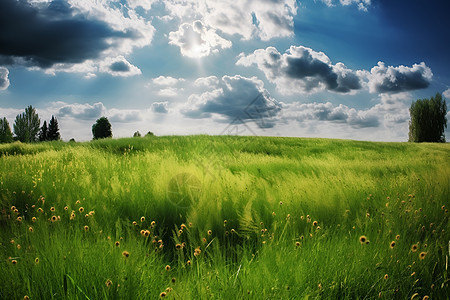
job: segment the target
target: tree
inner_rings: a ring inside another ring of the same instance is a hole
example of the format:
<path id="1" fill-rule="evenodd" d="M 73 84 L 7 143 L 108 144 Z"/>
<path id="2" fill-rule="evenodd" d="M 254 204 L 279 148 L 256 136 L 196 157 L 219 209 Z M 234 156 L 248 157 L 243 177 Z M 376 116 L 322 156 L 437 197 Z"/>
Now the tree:
<path id="1" fill-rule="evenodd" d="M 138 131 L 136 131 L 133 135 L 133 137 L 141 137 L 141 133 Z"/>
<path id="2" fill-rule="evenodd" d="M 40 127 L 40 120 L 38 115 L 35 109 L 31 105 L 26 108 L 24 113 L 16 116 L 15 122 L 13 126 L 14 128 L 14 132 L 18 140 L 22 142 L 34 142 L 37 140 L 38 134 Z"/>
<path id="3" fill-rule="evenodd" d="M 43 125 L 40 130 L 39 135 L 39 141 L 44 142 L 42 141 L 47 141 L 48 137 L 48 130 L 47 123 L 48 122 L 44 121 Z"/>
<path id="4" fill-rule="evenodd" d="M 112 134 L 111 125 L 109 121 L 106 117 L 102 117 L 98 119 L 97 119 L 95 124 L 92 127 L 93 138 L 96 139 L 107 138 L 111 138 Z"/>
<path id="5" fill-rule="evenodd" d="M 146 137 L 150 137 L 154 136 L 154 133 L 150 131 L 149 130 L 145 136 Z"/>
<path id="6" fill-rule="evenodd" d="M 57 141 L 61 139 L 59 131 L 58 122 L 57 120 L 53 115 L 49 123 L 48 131 L 47 136 L 47 140 L 52 141 Z"/>
<path id="7" fill-rule="evenodd" d="M 443 99 L 441 94 L 438 93 L 429 99 L 420 99 L 411 103 L 410 112 L 411 119 L 409 123 L 409 142 L 445 142 L 445 135 L 444 131 L 447 126 L 447 120 L 446 116 L 447 110 L 446 101 Z"/>
<path id="8" fill-rule="evenodd" d="M 8 121 L 5 116 L 3 119 L 0 119 L 0 143 L 9 143 L 13 141 L 13 138 L 10 126 Z"/>

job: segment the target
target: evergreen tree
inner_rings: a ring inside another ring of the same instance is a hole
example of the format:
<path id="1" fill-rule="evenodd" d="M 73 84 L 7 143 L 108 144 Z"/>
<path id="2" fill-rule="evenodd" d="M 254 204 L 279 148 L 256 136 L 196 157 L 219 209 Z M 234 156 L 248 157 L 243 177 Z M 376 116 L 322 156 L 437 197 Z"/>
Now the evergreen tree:
<path id="1" fill-rule="evenodd" d="M 438 93 L 429 99 L 420 99 L 412 103 L 410 109 L 410 113 L 411 119 L 409 125 L 409 142 L 445 142 L 445 135 L 444 131 L 447 126 L 447 120 L 446 116 L 447 110 L 446 101 L 443 99 L 441 94 Z"/>
<path id="2" fill-rule="evenodd" d="M 42 141 L 47 141 L 48 137 L 48 132 L 47 123 L 48 122 L 44 121 L 43 125 L 40 130 L 39 135 L 39 141 L 44 142 Z"/>
<path id="3" fill-rule="evenodd" d="M 50 121 L 48 129 L 47 140 L 54 141 L 60 140 L 61 139 L 59 131 L 59 129 L 57 120 L 53 115 Z"/>
<path id="4" fill-rule="evenodd" d="M 136 131 L 133 135 L 133 137 L 141 137 L 141 133 L 138 131 Z"/>
<path id="5" fill-rule="evenodd" d="M 109 121 L 106 117 L 102 117 L 98 119 L 97 119 L 95 124 L 92 127 L 93 138 L 96 139 L 107 138 L 111 138 L 112 134 L 111 125 Z"/>
<path id="6" fill-rule="evenodd" d="M 38 115 L 35 109 L 31 105 L 26 108 L 24 113 L 16 116 L 15 122 L 13 126 L 14 130 L 14 133 L 19 141 L 24 142 L 34 142 L 37 140 L 40 127 L 40 120 Z"/>
<path id="7" fill-rule="evenodd" d="M 13 141 L 13 138 L 10 126 L 8 121 L 5 116 L 3 119 L 0 119 L 0 143 L 9 143 Z"/>

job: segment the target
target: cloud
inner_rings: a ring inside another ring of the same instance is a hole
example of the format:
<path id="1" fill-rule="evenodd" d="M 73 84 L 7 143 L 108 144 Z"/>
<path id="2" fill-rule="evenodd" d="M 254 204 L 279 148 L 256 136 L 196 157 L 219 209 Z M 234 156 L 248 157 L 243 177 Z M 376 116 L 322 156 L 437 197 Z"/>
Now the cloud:
<path id="1" fill-rule="evenodd" d="M 232 44 L 229 40 L 224 39 L 217 34 L 214 29 L 208 28 L 201 21 L 197 20 L 192 23 L 193 24 L 185 23 L 181 24 L 178 30 L 179 31 L 169 32 L 169 44 L 175 45 L 179 47 L 182 55 L 188 57 L 197 58 L 210 55 L 212 53 L 216 53 L 221 49 L 230 48 Z"/>
<path id="2" fill-rule="evenodd" d="M 9 75 L 9 71 L 8 69 L 4 67 L 0 67 L 0 90 L 5 90 L 9 87 L 10 83 L 8 76 Z"/>
<path id="3" fill-rule="evenodd" d="M 357 110 L 353 108 L 350 108 L 342 104 L 335 106 L 330 102 L 322 103 L 305 103 L 295 102 L 290 104 L 283 104 L 283 110 L 282 119 L 294 119 L 301 123 L 313 121 L 326 121 L 334 123 L 338 123 L 347 124 L 354 128 L 363 128 L 376 127 L 380 126 L 379 117 L 369 110 Z"/>
<path id="4" fill-rule="evenodd" d="M 273 119 L 278 114 L 281 109 L 281 104 L 272 98 L 264 86 L 263 82 L 255 77 L 248 78 L 238 75 L 233 76 L 223 76 L 219 82 L 218 86 L 211 90 L 200 94 L 194 94 L 190 96 L 185 106 L 181 109 L 181 113 L 191 118 L 210 118 L 217 115 L 223 121 L 233 121 L 237 119 L 243 122 L 251 120 L 256 122 L 260 128 L 269 128 L 274 126 Z"/>
<path id="5" fill-rule="evenodd" d="M 108 110 L 107 115 L 108 118 L 110 122 L 127 123 L 138 122 L 142 120 L 142 111 L 138 110 L 122 109 L 117 109 L 113 108 Z"/>
<path id="6" fill-rule="evenodd" d="M 269 47 L 265 49 L 258 49 L 246 56 L 241 54 L 236 64 L 246 66 L 250 66 L 254 64 L 261 70 L 262 70 L 269 81 L 276 84 L 278 90 L 283 94 L 306 93 L 316 92 L 326 90 L 339 93 L 350 93 L 358 90 L 362 88 L 360 76 L 358 71 L 353 71 L 345 67 L 343 63 L 332 64 L 329 58 L 322 52 L 317 52 L 309 48 L 301 46 L 291 46 L 283 55 L 274 47 Z"/>
<path id="7" fill-rule="evenodd" d="M 164 97 L 175 97 L 180 93 L 178 92 L 183 91 L 183 89 L 174 88 L 170 87 L 162 89 L 161 88 L 158 92 L 158 95 Z"/>
<path id="8" fill-rule="evenodd" d="M 157 0 L 127 0 L 128 3 L 131 8 L 135 8 L 140 7 L 144 9 L 145 10 L 150 10 L 153 4 L 159 1 Z"/>
<path id="9" fill-rule="evenodd" d="M 185 82 L 185 78 L 176 78 L 169 76 L 160 76 L 154 79 L 153 78 L 152 83 L 160 88 L 157 92 L 158 95 L 164 97 L 176 97 L 180 92 L 184 91 L 184 88 L 180 87 L 176 87 Z M 149 88 L 150 88 L 152 84 L 150 83 L 145 86 Z"/>
<path id="10" fill-rule="evenodd" d="M 207 77 L 202 77 L 195 80 L 194 85 L 197 86 L 213 87 L 216 87 L 219 83 L 219 79 L 215 76 L 211 76 Z"/>
<path id="11" fill-rule="evenodd" d="M 141 70 L 137 67 L 128 62 L 123 56 L 119 56 L 115 58 L 106 58 L 100 65 L 99 71 L 102 72 L 107 73 L 113 76 L 120 76 L 125 77 L 139 75 L 141 74 Z"/>
<path id="12" fill-rule="evenodd" d="M 385 63 L 379 61 L 377 66 L 373 67 L 368 75 L 368 84 L 370 93 L 395 93 L 427 88 L 430 84 L 433 75 L 431 69 L 423 62 L 419 64 L 415 64 L 411 67 L 403 66 L 396 67 L 390 66 L 386 67 Z"/>
<path id="13" fill-rule="evenodd" d="M 173 86 L 180 82 L 184 82 L 186 80 L 182 78 L 176 78 L 169 76 L 160 76 L 158 77 L 153 79 L 152 82 L 157 85 L 162 86 Z"/>
<path id="14" fill-rule="evenodd" d="M 258 38 L 265 41 L 277 37 L 287 37 L 293 35 L 293 27 L 294 23 L 293 18 L 297 13 L 297 6 L 295 0 L 253 0 L 239 1 L 217 0 L 207 0 L 203 1 L 193 0 L 168 0 L 163 2 L 171 17 L 180 19 L 185 21 L 201 20 L 208 27 L 229 35 L 238 35 L 247 40 L 254 38 Z"/>
<path id="15" fill-rule="evenodd" d="M 96 2 L 77 0 L 64 1 L 58 0 L 46 2 L 32 2 L 9 0 L 1 0 L 0 5 L 0 52 L 1 60 L 10 64 L 16 64 L 45 69 L 53 68 L 53 72 L 60 71 L 66 66 L 70 69 L 76 70 L 75 65 L 89 62 L 91 65 L 108 57 L 114 57 L 130 53 L 133 48 L 140 47 L 150 44 L 154 33 L 154 29 L 151 24 L 140 17 L 133 10 L 125 8 L 111 7 L 109 1 L 96 1 Z"/>
<path id="16" fill-rule="evenodd" d="M 312 93 L 326 90 L 338 93 L 353 93 L 368 86 L 370 93 L 398 93 L 427 88 L 431 81 L 433 75 L 431 70 L 425 63 L 415 64 L 411 67 L 401 66 L 397 67 L 387 66 L 381 62 L 370 70 L 352 70 L 348 68 L 341 62 L 333 65 L 328 56 L 322 52 L 318 52 L 303 46 L 292 46 L 282 55 L 275 47 L 268 47 L 264 49 L 258 49 L 248 55 L 241 53 L 238 58 L 237 65 L 247 66 L 256 65 L 265 75 L 270 82 L 275 83 L 280 92 L 287 95 L 298 93 Z"/>
<path id="17" fill-rule="evenodd" d="M 450 88 L 446 90 L 441 94 L 447 99 L 450 99 Z"/>
<path id="18" fill-rule="evenodd" d="M 167 110 L 168 102 L 166 101 L 164 102 L 156 102 L 152 103 L 151 108 L 152 111 L 156 113 L 164 114 L 168 113 L 168 108 Z"/>
<path id="19" fill-rule="evenodd" d="M 339 3 L 344 6 L 355 4 L 358 6 L 358 9 L 367 12 L 368 10 L 368 8 L 371 4 L 371 0 L 339 0 Z M 335 5 L 335 1 L 333 0 L 322 0 L 326 5 L 330 7 Z"/>
<path id="20" fill-rule="evenodd" d="M 88 104 L 80 104 L 78 103 L 68 104 L 64 102 L 57 102 L 53 104 L 58 107 L 57 111 L 57 115 L 61 117 L 69 117 L 84 120 L 94 120 L 106 114 L 106 109 L 102 102 L 97 102 L 92 105 Z"/>

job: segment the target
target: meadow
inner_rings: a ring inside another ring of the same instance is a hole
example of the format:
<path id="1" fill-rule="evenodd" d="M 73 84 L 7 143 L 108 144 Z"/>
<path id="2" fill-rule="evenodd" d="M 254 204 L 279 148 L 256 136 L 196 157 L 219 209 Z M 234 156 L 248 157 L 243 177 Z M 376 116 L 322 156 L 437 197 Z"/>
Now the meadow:
<path id="1" fill-rule="evenodd" d="M 448 208 L 450 204 L 450 146 L 446 144 L 384 143 L 323 139 L 224 136 L 206 136 L 200 135 L 98 140 L 84 143 L 47 142 L 36 144 L 0 144 L 0 299 L 215 299 L 429 299 L 446 299 L 450 297 L 449 280 L 450 233 Z"/>

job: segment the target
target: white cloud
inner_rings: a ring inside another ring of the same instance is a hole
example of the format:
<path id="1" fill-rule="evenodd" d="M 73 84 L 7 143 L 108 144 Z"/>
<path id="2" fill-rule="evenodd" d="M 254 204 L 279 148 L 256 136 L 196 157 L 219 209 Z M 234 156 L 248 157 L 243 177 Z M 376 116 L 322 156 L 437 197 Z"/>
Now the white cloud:
<path id="1" fill-rule="evenodd" d="M 359 10 L 361 10 L 367 12 L 369 6 L 371 6 L 371 0 L 339 0 L 339 3 L 344 6 L 353 5 L 351 4 L 356 4 Z M 336 5 L 333 3 L 337 2 L 334 0 L 322 0 L 326 5 L 330 7 Z"/>
<path id="2" fill-rule="evenodd" d="M 441 94 L 447 99 L 450 100 L 450 88 L 446 90 Z"/>
<path id="3" fill-rule="evenodd" d="M 134 9 L 138 7 L 140 7 L 144 9 L 145 10 L 150 10 L 153 4 L 159 1 L 157 0 L 127 0 L 128 3 L 130 7 Z"/>
<path id="4" fill-rule="evenodd" d="M 322 103 L 305 103 L 295 102 L 293 103 L 283 105 L 283 112 L 281 118 L 294 119 L 299 122 L 320 121 L 327 121 L 333 123 L 343 123 L 355 128 L 378 127 L 380 124 L 379 117 L 369 110 L 357 110 L 353 108 L 350 108 L 342 104 L 335 106 L 330 102 Z"/>
<path id="5" fill-rule="evenodd" d="M 395 67 L 391 66 L 387 66 L 382 61 L 377 63 L 379 64 L 371 69 L 370 74 L 367 73 L 369 90 L 372 93 L 395 93 L 427 88 L 429 85 L 433 76 L 431 69 L 423 62 L 419 64 L 415 64 L 411 67 L 403 66 Z"/>
<path id="6" fill-rule="evenodd" d="M 211 87 L 216 87 L 219 83 L 219 79 L 215 76 L 211 76 L 207 77 L 202 77 L 195 80 L 194 85 L 197 86 L 203 86 L 213 88 Z"/>
<path id="7" fill-rule="evenodd" d="M 268 40 L 277 37 L 285 37 L 293 35 L 293 18 L 297 13 L 297 6 L 295 0 L 244 0 L 240 1 L 218 0 L 168 0 L 163 2 L 172 17 L 178 18 L 184 22 L 198 20 L 202 20 L 206 26 L 222 32 L 229 35 L 238 35 L 247 40 L 254 38 L 259 38 L 263 40 Z"/>
<path id="8" fill-rule="evenodd" d="M 160 76 L 158 77 L 153 79 L 152 81 L 155 85 L 164 86 L 173 86 L 180 82 L 184 82 L 186 80 L 182 78 L 176 78 L 169 76 Z"/>
<path id="9" fill-rule="evenodd" d="M 4 67 L 0 67 L 0 90 L 5 90 L 9 87 L 10 83 L 8 76 L 9 75 L 9 71 L 8 69 Z"/>
<path id="10" fill-rule="evenodd" d="M 183 89 L 174 88 L 170 87 L 166 88 L 164 88 L 159 90 L 158 93 L 159 96 L 166 97 L 175 97 L 180 93 L 178 92 L 183 91 Z"/>
<path id="11" fill-rule="evenodd" d="M 108 110 L 106 115 L 108 118 L 110 122 L 125 123 L 137 122 L 142 121 L 143 117 L 143 115 L 142 117 L 143 112 L 142 110 L 124 109 L 119 109 L 113 108 Z"/>
<path id="12" fill-rule="evenodd" d="M 205 26 L 201 21 L 197 20 L 192 23 L 193 24 L 185 23 L 181 24 L 178 31 L 170 32 L 169 35 L 169 44 L 175 45 L 179 47 L 182 55 L 188 57 L 197 58 L 210 55 L 212 53 L 216 53 L 220 49 L 230 48 L 232 44 L 230 41 L 223 38 L 216 34 L 215 30 Z"/>
<path id="13" fill-rule="evenodd" d="M 342 63 L 332 64 L 330 59 L 322 52 L 317 52 L 309 48 L 301 46 L 291 46 L 283 55 L 274 47 L 269 47 L 265 49 L 258 49 L 246 56 L 241 54 L 236 64 L 246 66 L 250 66 L 254 64 L 261 70 L 262 70 L 269 81 L 276 84 L 278 90 L 282 93 L 287 95 L 298 93 L 311 93 L 326 90 L 341 93 L 352 93 L 362 88 L 362 85 L 359 72 L 350 70 Z"/>
<path id="14" fill-rule="evenodd" d="M 56 64 L 51 67 L 44 70 L 45 73 L 53 76 L 60 72 L 67 73 L 77 73 L 84 74 L 84 77 L 88 79 L 96 77 L 98 73 L 105 73 L 115 77 L 126 77 L 140 75 L 141 71 L 136 65 L 132 65 L 124 56 L 120 55 L 116 57 L 106 57 L 101 60 L 87 60 L 82 63 L 72 64 L 64 63 L 60 63 Z M 39 67 L 31 67 L 30 70 L 39 70 Z"/>

